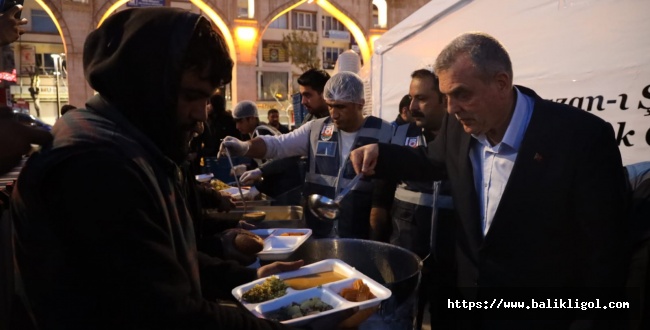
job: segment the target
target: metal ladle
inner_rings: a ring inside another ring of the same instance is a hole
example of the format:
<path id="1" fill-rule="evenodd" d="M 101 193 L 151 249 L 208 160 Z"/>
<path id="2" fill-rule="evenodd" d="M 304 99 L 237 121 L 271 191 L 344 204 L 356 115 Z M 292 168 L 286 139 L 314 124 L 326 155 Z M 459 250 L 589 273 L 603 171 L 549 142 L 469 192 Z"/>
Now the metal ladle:
<path id="1" fill-rule="evenodd" d="M 321 219 L 333 220 L 337 219 L 340 213 L 340 202 L 352 189 L 358 182 L 362 176 L 362 173 L 358 173 L 338 195 L 333 199 L 317 194 L 310 195 L 308 199 L 310 210 L 314 215 Z"/>

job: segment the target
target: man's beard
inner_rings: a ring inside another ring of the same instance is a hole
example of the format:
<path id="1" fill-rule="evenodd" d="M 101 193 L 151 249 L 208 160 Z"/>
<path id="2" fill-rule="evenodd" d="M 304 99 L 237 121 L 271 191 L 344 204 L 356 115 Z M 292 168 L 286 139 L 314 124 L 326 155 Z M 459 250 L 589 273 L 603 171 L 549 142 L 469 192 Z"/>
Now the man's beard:
<path id="1" fill-rule="evenodd" d="M 196 124 L 191 125 L 178 125 L 173 131 L 170 137 L 170 141 L 169 148 L 166 153 L 168 157 L 174 161 L 175 163 L 180 164 L 186 161 L 190 152 L 190 144 L 195 135 L 194 133 Z"/>

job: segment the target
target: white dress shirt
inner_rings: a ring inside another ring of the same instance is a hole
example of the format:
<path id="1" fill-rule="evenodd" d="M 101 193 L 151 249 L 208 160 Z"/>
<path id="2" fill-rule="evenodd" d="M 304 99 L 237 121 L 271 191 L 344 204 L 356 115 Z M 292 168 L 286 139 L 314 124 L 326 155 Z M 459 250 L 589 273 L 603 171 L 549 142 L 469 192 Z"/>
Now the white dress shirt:
<path id="1" fill-rule="evenodd" d="M 533 111 L 534 100 L 522 93 L 515 87 L 517 99 L 513 115 L 501 142 L 492 146 L 484 134 L 471 136 L 478 141 L 470 148 L 470 158 L 472 165 L 477 194 L 479 198 L 483 235 L 487 235 L 512 170 Z"/>

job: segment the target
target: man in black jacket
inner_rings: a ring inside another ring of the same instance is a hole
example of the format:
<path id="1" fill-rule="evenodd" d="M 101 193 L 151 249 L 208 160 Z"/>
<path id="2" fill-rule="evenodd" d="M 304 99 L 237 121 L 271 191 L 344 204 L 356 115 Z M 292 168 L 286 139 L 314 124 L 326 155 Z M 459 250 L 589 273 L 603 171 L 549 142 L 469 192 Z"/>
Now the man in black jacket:
<path id="1" fill-rule="evenodd" d="M 308 114 L 304 118 L 303 123 L 313 120 L 329 116 L 328 108 L 323 96 L 323 90 L 325 85 L 330 78 L 330 76 L 326 71 L 318 69 L 311 69 L 306 71 L 298 78 L 299 90 L 301 97 L 301 104 L 308 110 Z"/>
<path id="2" fill-rule="evenodd" d="M 277 263 L 255 270 L 208 257 L 196 250 L 195 235 L 187 198 L 188 182 L 179 166 L 186 160 L 190 140 L 206 117 L 205 104 L 216 88 L 231 81 L 232 64 L 224 40 L 204 17 L 183 10 L 167 8 L 127 9 L 111 16 L 87 38 L 83 55 L 86 79 L 99 94 L 88 100 L 85 108 L 68 113 L 55 124 L 53 146 L 32 156 L 20 176 L 12 198 L 12 211 L 17 233 L 17 257 L 26 293 L 39 326 L 45 329 L 282 329 L 281 324 L 257 318 L 239 308 L 225 307 L 214 302 L 215 298 L 226 298 L 235 286 L 275 272 L 298 268 L 302 263 Z"/>
<path id="3" fill-rule="evenodd" d="M 464 294 L 462 299 L 485 302 L 484 297 L 505 298 L 509 294 L 525 298 L 535 297 L 584 299 L 590 294 L 606 294 L 604 287 L 622 287 L 624 278 L 625 186 L 620 155 L 611 125 L 596 116 L 572 107 L 543 100 L 530 89 L 512 84 L 512 67 L 508 53 L 498 41 L 486 33 L 464 33 L 446 46 L 436 60 L 435 71 L 438 75 L 440 90 L 447 100 L 447 112 L 440 133 L 426 151 L 392 145 L 372 145 L 354 150 L 351 156 L 355 169 L 368 175 L 376 172 L 382 176 L 398 173 L 402 179 L 449 178 L 459 221 L 454 232 L 456 243 L 457 282 Z M 480 309 L 488 317 L 482 317 L 475 309 L 469 317 L 479 319 L 477 326 L 499 329 L 549 328 L 560 329 L 617 311 L 610 310 L 509 310 L 508 315 L 499 314 L 497 309 Z M 509 323 L 503 318 L 512 318 L 517 320 Z"/>

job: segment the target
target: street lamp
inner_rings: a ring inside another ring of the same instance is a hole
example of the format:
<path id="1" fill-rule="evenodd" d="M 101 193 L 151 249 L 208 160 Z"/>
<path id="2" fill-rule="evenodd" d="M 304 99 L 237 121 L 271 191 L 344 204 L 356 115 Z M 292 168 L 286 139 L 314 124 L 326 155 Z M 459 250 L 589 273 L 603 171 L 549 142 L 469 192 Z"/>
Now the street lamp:
<path id="1" fill-rule="evenodd" d="M 58 54 L 51 54 L 51 56 L 54 61 L 54 65 L 55 69 L 54 74 L 55 75 L 56 97 L 57 109 L 56 107 L 57 120 L 60 116 L 60 107 L 61 109 L 60 98 L 59 88 L 60 82 L 59 83 L 60 69 L 60 63 L 61 56 Z"/>

